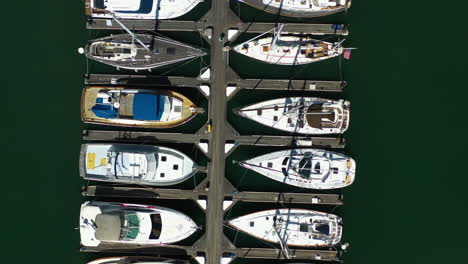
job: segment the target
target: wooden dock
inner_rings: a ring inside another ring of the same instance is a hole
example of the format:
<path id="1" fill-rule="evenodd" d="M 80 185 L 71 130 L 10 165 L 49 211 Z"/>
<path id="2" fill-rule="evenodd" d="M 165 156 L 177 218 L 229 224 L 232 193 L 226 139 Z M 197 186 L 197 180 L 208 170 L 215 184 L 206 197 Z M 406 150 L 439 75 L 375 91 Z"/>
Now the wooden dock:
<path id="1" fill-rule="evenodd" d="M 97 247 L 81 247 L 82 252 L 104 252 L 202 256 L 205 264 L 219 264 L 225 256 L 248 258 L 284 259 L 282 252 L 279 248 L 237 248 L 224 235 L 224 202 L 229 200 L 233 204 L 239 201 L 267 203 L 322 205 L 342 205 L 343 197 L 337 194 L 288 193 L 268 192 L 238 192 L 225 178 L 225 159 L 232 151 L 226 151 L 226 146 L 230 145 L 234 149 L 237 145 L 341 148 L 345 147 L 344 139 L 339 136 L 332 137 L 241 135 L 232 128 L 227 120 L 227 102 L 237 91 L 243 89 L 308 91 L 313 92 L 342 92 L 347 83 L 340 81 L 242 79 L 230 69 L 228 61 L 229 53 L 224 48 L 243 33 L 264 33 L 278 26 L 274 23 L 253 23 L 241 21 L 229 8 L 229 1 L 212 1 L 211 10 L 198 21 L 144 20 L 121 20 L 130 30 L 183 31 L 199 32 L 211 46 L 211 76 L 207 79 L 169 76 L 89 74 L 85 80 L 85 85 L 170 86 L 192 87 L 200 89 L 204 86 L 209 86 L 209 93 L 204 92 L 208 99 L 208 121 L 211 127 L 209 132 L 206 124 L 195 134 L 122 131 L 83 130 L 84 141 L 141 142 L 152 144 L 160 142 L 202 144 L 207 145 L 206 153 L 210 160 L 206 179 L 193 190 L 123 187 L 99 185 L 87 186 L 83 189 L 83 195 L 88 196 L 161 199 L 188 199 L 197 201 L 201 199 L 206 200 L 206 233 L 191 246 L 171 245 L 130 245 L 102 243 Z M 289 23 L 285 23 L 282 32 L 296 32 L 319 35 L 348 35 L 348 25 Z M 299 260 L 328 261 L 339 261 L 339 253 L 334 248 L 324 249 L 291 249 L 292 257 Z M 107 19 L 90 19 L 87 24 L 87 29 L 121 30 L 120 26 L 114 21 Z M 233 85 L 236 90 L 227 96 L 227 85 Z M 223 33 L 227 36 L 234 31 L 229 40 L 220 38 Z"/>

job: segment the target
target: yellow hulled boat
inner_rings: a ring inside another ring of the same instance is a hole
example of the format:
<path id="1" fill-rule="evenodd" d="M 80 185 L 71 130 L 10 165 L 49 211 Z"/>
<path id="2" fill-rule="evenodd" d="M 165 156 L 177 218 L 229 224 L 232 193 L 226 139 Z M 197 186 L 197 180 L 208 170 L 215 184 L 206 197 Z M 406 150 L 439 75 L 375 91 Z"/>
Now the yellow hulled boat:
<path id="1" fill-rule="evenodd" d="M 82 96 L 81 109 L 81 113 L 83 122 L 105 125 L 150 128 L 169 128 L 178 126 L 188 121 L 198 114 L 203 112 L 203 109 L 197 108 L 191 100 L 181 94 L 170 90 L 154 89 L 145 89 L 117 87 L 89 86 L 84 88 Z"/>

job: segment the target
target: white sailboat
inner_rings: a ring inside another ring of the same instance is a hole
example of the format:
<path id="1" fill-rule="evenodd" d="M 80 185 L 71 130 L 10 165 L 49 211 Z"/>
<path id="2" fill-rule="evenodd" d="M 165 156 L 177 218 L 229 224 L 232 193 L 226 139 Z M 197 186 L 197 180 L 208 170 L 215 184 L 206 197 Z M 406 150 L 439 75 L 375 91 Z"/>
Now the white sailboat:
<path id="1" fill-rule="evenodd" d="M 284 208 L 280 209 L 266 210 L 242 216 L 229 221 L 229 225 L 256 238 L 273 243 L 277 243 L 286 247 L 291 246 L 312 247 L 331 246 L 340 242 L 342 234 L 341 218 L 335 215 L 316 211 L 301 209 L 292 209 Z"/>
<path id="2" fill-rule="evenodd" d="M 339 56 L 343 53 L 344 49 L 341 45 L 343 41 L 333 43 L 314 39 L 310 37 L 293 33 L 286 35 L 281 34 L 283 24 L 278 27 L 280 28 L 274 30 L 273 36 L 262 37 L 266 34 L 265 33 L 234 47 L 233 50 L 241 54 L 266 63 L 282 65 L 301 65 L 320 61 Z"/>
<path id="3" fill-rule="evenodd" d="M 159 146 L 124 144 L 83 144 L 81 148 L 80 157 L 80 175 L 85 179 L 90 180 L 121 183 L 161 186 L 173 185 L 182 182 L 191 177 L 198 171 L 196 164 L 188 156 L 181 152 L 171 148 Z"/>
<path id="4" fill-rule="evenodd" d="M 266 126 L 276 129 L 292 133 L 309 134 L 323 135 L 344 133 L 348 128 L 350 119 L 349 102 L 344 100 L 334 100 L 312 97 L 289 97 L 270 100 L 250 105 L 235 111 L 240 115 Z"/>
<path id="5" fill-rule="evenodd" d="M 250 169 L 271 179 L 290 185 L 308 189 L 334 189 L 346 187 L 353 183 L 355 176 L 356 163 L 353 159 L 337 152 L 319 149 L 295 149 L 278 151 L 259 156 L 251 159 L 239 162 L 240 166 Z"/>
<path id="6" fill-rule="evenodd" d="M 191 218 L 182 213 L 172 209 L 162 207 L 146 205 L 115 203 L 107 202 L 87 201 L 81 205 L 80 220 L 80 227 L 81 245 L 88 247 L 96 247 L 103 242 L 109 243 L 126 244 L 156 245 L 163 244 L 171 244 L 182 240 L 193 234 L 198 228 Z"/>
<path id="7" fill-rule="evenodd" d="M 324 16 L 344 11 L 351 7 L 351 0 L 239 0 L 239 1 L 264 11 L 275 14 L 279 14 L 283 16 L 294 17 L 303 17 L 301 18 Z"/>
<path id="8" fill-rule="evenodd" d="M 170 19 L 179 17 L 188 13 L 196 6 L 204 0 L 85 0 L 85 13 L 93 18 L 112 18 L 113 14 L 120 19 L 130 19 L 147 20 Z"/>

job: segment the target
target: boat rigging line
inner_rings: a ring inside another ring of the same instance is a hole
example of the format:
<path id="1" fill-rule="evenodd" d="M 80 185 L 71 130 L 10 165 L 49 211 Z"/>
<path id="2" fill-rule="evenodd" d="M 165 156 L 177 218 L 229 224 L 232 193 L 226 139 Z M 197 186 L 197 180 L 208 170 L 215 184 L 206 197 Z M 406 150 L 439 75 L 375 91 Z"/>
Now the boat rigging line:
<path id="1" fill-rule="evenodd" d="M 148 47 L 139 39 L 137 38 L 135 34 L 122 23 L 113 12 L 108 11 L 112 17 L 127 33 L 132 36 L 132 43 L 135 39 L 143 48 L 149 52 L 150 51 Z"/>

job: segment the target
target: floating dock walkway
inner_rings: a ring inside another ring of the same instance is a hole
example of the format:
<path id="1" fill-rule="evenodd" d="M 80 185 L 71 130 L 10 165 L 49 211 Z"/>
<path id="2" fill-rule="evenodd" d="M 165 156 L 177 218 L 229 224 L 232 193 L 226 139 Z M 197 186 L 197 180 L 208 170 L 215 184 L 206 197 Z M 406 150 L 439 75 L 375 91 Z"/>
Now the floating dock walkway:
<path id="1" fill-rule="evenodd" d="M 254 23 L 244 22 L 229 9 L 229 1 L 212 1 L 212 8 L 198 21 L 177 21 L 163 20 L 157 21 L 119 20 L 132 30 L 183 31 L 199 32 L 210 44 L 211 57 L 210 74 L 205 78 L 193 78 L 169 76 L 89 74 L 84 81 L 88 85 L 151 86 L 178 86 L 198 88 L 209 99 L 208 120 L 211 130 L 207 129 L 207 123 L 196 134 L 120 131 L 85 130 L 82 137 L 85 141 L 193 143 L 198 145 L 210 159 L 207 178 L 193 190 L 180 190 L 156 188 L 134 188 L 110 186 L 85 186 L 82 195 L 90 196 L 168 199 L 194 199 L 200 206 L 200 200 L 204 200 L 206 217 L 206 233 L 191 246 L 170 245 L 134 246 L 102 243 L 96 248 L 82 247 L 81 251 L 92 252 L 110 252 L 192 256 L 201 264 L 212 264 L 227 263 L 235 257 L 247 258 L 286 259 L 280 248 L 236 248 L 223 233 L 224 211 L 238 201 L 292 204 L 318 204 L 339 205 L 343 204 L 343 196 L 335 194 L 284 193 L 272 192 L 238 192 L 225 178 L 225 158 L 239 145 L 262 146 L 289 146 L 339 148 L 344 148 L 344 140 L 340 137 L 281 136 L 241 135 L 235 131 L 227 121 L 227 102 L 238 91 L 242 89 L 296 90 L 318 92 L 342 92 L 347 83 L 339 81 L 286 80 L 243 79 L 230 69 L 228 61 L 229 49 L 224 48 L 243 33 L 263 33 L 277 27 L 276 23 Z M 348 25 L 285 23 L 282 32 L 299 32 L 318 35 L 348 35 Z M 331 261 L 339 261 L 339 253 L 333 248 L 322 250 L 296 249 L 290 248 L 293 258 L 298 260 Z M 87 24 L 87 29 L 121 30 L 120 26 L 111 19 L 90 19 Z"/>
<path id="2" fill-rule="evenodd" d="M 213 0 L 211 10 L 206 13 L 199 21 L 158 20 L 131 20 L 121 19 L 120 21 L 131 30 L 177 31 L 193 31 L 198 32 L 208 40 L 214 35 L 217 42 L 221 32 L 218 34 L 213 34 L 220 26 L 217 15 L 216 3 Z M 234 40 L 241 33 L 263 33 L 272 30 L 278 26 L 278 23 L 249 22 L 243 22 L 228 6 L 223 11 L 222 15 L 223 23 L 223 32 L 227 33 L 232 32 L 228 36 L 230 41 Z M 285 23 L 282 31 L 285 33 L 292 32 L 297 32 L 318 35 L 340 35 L 345 36 L 349 34 L 348 25 L 340 24 L 321 24 L 299 23 Z M 88 21 L 86 25 L 86 29 L 113 30 L 120 30 L 121 26 L 112 19 L 99 19 L 93 18 Z"/>

